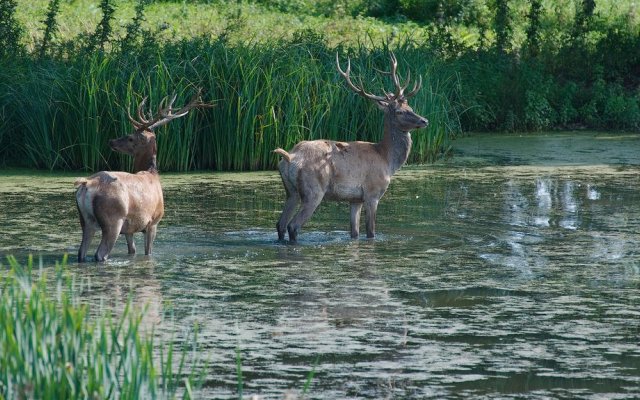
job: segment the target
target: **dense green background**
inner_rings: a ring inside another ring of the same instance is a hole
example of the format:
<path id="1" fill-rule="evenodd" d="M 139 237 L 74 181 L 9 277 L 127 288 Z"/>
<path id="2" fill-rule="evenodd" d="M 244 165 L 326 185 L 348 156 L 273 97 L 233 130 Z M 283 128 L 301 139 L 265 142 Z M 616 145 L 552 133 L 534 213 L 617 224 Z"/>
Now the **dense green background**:
<path id="1" fill-rule="evenodd" d="M 421 74 L 425 80 L 422 91 L 410 104 L 431 122 L 429 129 L 415 132 L 411 162 L 430 162 L 446 153 L 451 136 L 467 130 L 520 131 L 563 129 L 638 130 L 640 126 L 640 17 L 632 1 L 590 0 L 545 1 L 535 0 L 358 0 L 354 1 L 298 0 L 222 1 L 0 0 L 0 165 L 72 170 L 127 169 L 128 158 L 112 154 L 106 141 L 130 131 L 125 109 L 132 109 L 147 94 L 152 105 L 173 91 L 185 102 L 197 86 L 206 89 L 205 99 L 218 103 L 215 109 L 199 112 L 159 130 L 160 169 L 180 171 L 199 169 L 238 170 L 273 168 L 277 159 L 270 151 L 276 147 L 289 147 L 301 139 L 378 140 L 383 129 L 380 111 L 346 89 L 335 71 L 335 52 L 353 59 L 354 76 L 361 76 L 369 91 L 380 91 L 384 83 L 373 68 L 388 69 L 388 49 L 397 52 L 401 73 Z"/>

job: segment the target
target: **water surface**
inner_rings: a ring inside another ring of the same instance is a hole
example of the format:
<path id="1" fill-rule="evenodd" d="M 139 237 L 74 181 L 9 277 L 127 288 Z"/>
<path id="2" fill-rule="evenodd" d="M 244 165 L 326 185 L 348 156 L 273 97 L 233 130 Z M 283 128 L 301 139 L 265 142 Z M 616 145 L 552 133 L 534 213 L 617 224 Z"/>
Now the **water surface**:
<path id="1" fill-rule="evenodd" d="M 640 193 L 640 136 L 580 133 L 525 136 L 472 136 L 455 141 L 455 157 L 438 165 L 405 167 L 394 178 L 378 209 L 377 236 L 375 240 L 349 240 L 347 204 L 324 203 L 299 235 L 299 244 L 278 243 L 275 226 L 285 195 L 276 172 L 232 174 L 163 174 L 166 208 L 152 257 L 126 255 L 125 238 L 120 238 L 108 262 L 101 265 L 71 263 L 70 270 L 82 284 L 81 295 L 89 303 L 119 305 L 130 295 L 138 305 L 149 304 L 148 319 L 164 337 L 183 337 L 197 322 L 201 354 L 211 365 L 201 397 L 207 398 L 237 398 L 236 349 L 241 348 L 245 393 L 280 399 L 287 390 L 299 394 L 312 367 L 316 370 L 308 398 L 636 398 L 640 396 Z M 81 234 L 74 202 L 73 176 L 9 172 L 0 175 L 0 253 L 23 257 L 30 253 L 41 255 L 48 266 L 68 251 L 74 260 Z M 137 235 L 138 249 L 142 249 L 142 235 Z M 170 309 L 171 318 L 161 318 Z"/>

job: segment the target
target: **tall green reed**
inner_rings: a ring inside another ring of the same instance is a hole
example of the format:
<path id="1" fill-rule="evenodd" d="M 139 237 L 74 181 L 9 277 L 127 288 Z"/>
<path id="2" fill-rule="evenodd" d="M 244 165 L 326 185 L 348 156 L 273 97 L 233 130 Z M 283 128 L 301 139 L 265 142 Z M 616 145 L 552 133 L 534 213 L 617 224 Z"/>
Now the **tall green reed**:
<path id="1" fill-rule="evenodd" d="M 194 368 L 185 374 L 185 359 L 187 351 L 183 349 L 177 371 L 173 359 L 175 352 L 172 345 L 168 347 L 154 342 L 153 334 L 140 332 L 142 314 L 133 311 L 129 302 L 118 317 L 105 313 L 90 318 L 90 310 L 73 295 L 72 281 L 64 271 L 66 259 L 56 265 L 54 282 L 50 282 L 42 267 L 36 273 L 31 257 L 25 267 L 14 258 L 8 257 L 9 269 L 0 273 L 0 317 L 3 321 L 0 336 L 0 398 L 77 399 L 91 398 L 110 399 L 167 398 L 192 398 L 194 390 L 202 379 L 202 372 Z"/>
<path id="2" fill-rule="evenodd" d="M 0 137 L 8 135 L 25 156 L 27 167 L 97 171 L 101 169 L 127 169 L 131 165 L 129 160 L 110 151 L 107 145 L 109 139 L 129 133 L 131 128 L 126 116 L 126 109 L 133 110 L 145 95 L 149 97 L 148 103 L 154 108 L 164 96 L 177 93 L 176 104 L 186 102 L 199 87 L 205 90 L 204 100 L 217 102 L 215 108 L 195 112 L 158 130 L 159 169 L 166 171 L 185 171 L 197 169 L 232 170 L 252 170 L 274 168 L 278 160 L 271 152 L 277 147 L 289 148 L 301 140 L 317 139 L 378 141 L 382 134 L 382 113 L 347 88 L 335 68 L 335 52 L 339 51 L 344 61 L 351 55 L 354 76 L 361 76 L 369 91 L 381 92 L 384 84 L 390 90 L 390 83 L 373 69 L 388 69 L 388 50 L 385 46 L 331 49 L 318 40 L 301 37 L 290 41 L 275 41 L 257 44 L 230 44 L 224 40 L 194 39 L 150 48 L 140 53 L 93 53 L 74 59 L 26 62 L 23 80 L 9 83 L 11 76 L 0 75 L 0 107 L 11 106 L 9 98 L 17 99 L 18 109 L 10 124 L 0 125 Z M 458 90 L 456 76 L 446 71 L 427 50 L 405 46 L 395 49 L 402 73 L 410 68 L 413 76 L 424 75 L 423 89 L 410 101 L 415 110 L 430 120 L 429 128 L 415 132 L 411 162 L 431 162 L 446 151 L 449 138 L 460 130 L 455 101 Z M 4 154 L 4 163 L 15 163 L 22 158 Z"/>

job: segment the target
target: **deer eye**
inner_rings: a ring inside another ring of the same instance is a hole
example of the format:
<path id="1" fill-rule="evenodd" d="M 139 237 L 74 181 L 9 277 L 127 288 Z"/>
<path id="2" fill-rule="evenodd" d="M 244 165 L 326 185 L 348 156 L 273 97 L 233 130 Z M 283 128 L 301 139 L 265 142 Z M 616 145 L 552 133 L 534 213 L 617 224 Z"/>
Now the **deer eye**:
<path id="1" fill-rule="evenodd" d="M 128 140 L 130 141 L 128 142 L 133 142 L 133 138 L 130 137 Z"/>
<path id="2" fill-rule="evenodd" d="M 400 115 L 404 113 L 404 111 L 402 110 L 397 110 L 395 111 L 396 115 Z"/>

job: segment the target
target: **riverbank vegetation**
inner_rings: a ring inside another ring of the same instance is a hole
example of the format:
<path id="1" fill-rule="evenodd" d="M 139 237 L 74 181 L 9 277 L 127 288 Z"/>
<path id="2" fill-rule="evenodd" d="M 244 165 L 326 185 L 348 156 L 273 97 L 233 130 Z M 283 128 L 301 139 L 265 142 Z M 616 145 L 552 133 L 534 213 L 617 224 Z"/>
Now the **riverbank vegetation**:
<path id="1" fill-rule="evenodd" d="M 417 112 L 431 120 L 429 128 L 415 133 L 411 162 L 430 162 L 447 153 L 450 139 L 464 130 L 521 131 L 560 129 L 639 130 L 640 124 L 640 16 L 632 1 L 586 0 L 484 0 L 455 2 L 443 0 L 365 0 L 332 2 L 321 0 L 192 1 L 106 0 L 0 0 L 0 165 L 72 170 L 127 169 L 129 160 L 111 153 L 106 141 L 131 131 L 126 115 L 146 95 L 152 105 L 173 91 L 184 101 L 199 87 L 206 89 L 205 100 L 217 102 L 217 108 L 197 113 L 159 131 L 159 165 L 164 171 L 273 169 L 278 159 L 271 152 L 276 147 L 288 148 L 301 139 L 378 140 L 382 132 L 382 116 L 372 106 L 346 89 L 335 70 L 335 53 L 352 59 L 354 75 L 361 76 L 369 91 L 381 92 L 383 77 L 373 69 L 388 69 L 387 50 L 394 50 L 400 62 L 399 72 L 424 76 L 423 90 L 411 102 Z"/>
<path id="2" fill-rule="evenodd" d="M 14 258 L 8 257 L 8 270 L 5 266 L 0 276 L 0 318 L 2 322 L 0 335 L 0 399 L 77 399 L 98 398 L 102 399 L 175 398 L 194 398 L 194 392 L 203 380 L 205 368 L 187 367 L 188 363 L 198 362 L 191 357 L 197 353 L 188 345 L 164 344 L 155 341 L 153 331 L 144 331 L 141 312 L 133 310 L 129 301 L 118 315 L 112 316 L 108 310 L 92 310 L 74 293 L 73 282 L 65 268 L 66 260 L 56 266 L 54 276 L 49 278 L 42 267 L 38 270 L 31 257 L 25 267 Z"/>

